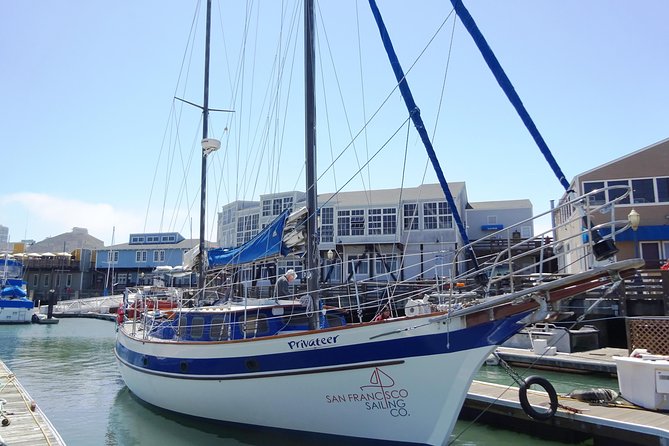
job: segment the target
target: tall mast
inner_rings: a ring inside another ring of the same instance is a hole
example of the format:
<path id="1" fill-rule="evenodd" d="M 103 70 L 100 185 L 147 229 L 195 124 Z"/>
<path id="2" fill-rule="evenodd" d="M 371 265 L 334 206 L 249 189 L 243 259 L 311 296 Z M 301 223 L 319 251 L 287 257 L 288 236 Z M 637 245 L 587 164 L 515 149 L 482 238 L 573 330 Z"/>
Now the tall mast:
<path id="1" fill-rule="evenodd" d="M 206 184 L 207 156 L 208 152 L 204 146 L 204 142 L 208 137 L 209 99 L 209 74 L 210 52 L 211 14 L 211 0 L 207 0 L 206 19 L 205 61 L 204 72 L 204 94 L 202 110 L 203 110 L 203 145 L 201 175 L 201 192 L 200 215 L 199 246 L 199 265 L 198 288 L 202 293 L 204 292 L 205 276 L 205 222 L 206 214 L 205 210 L 206 204 Z"/>
<path id="2" fill-rule="evenodd" d="M 315 95 L 315 56 L 314 39 L 315 31 L 314 27 L 315 19 L 313 0 L 304 0 L 304 39 L 305 111 L 305 152 L 306 174 L 307 216 L 306 262 L 307 274 L 307 294 L 312 297 L 313 311 L 310 320 L 310 329 L 318 329 L 319 311 L 319 297 L 318 293 L 319 271 L 320 266 L 317 236 L 317 198 L 316 175 L 316 118 Z"/>

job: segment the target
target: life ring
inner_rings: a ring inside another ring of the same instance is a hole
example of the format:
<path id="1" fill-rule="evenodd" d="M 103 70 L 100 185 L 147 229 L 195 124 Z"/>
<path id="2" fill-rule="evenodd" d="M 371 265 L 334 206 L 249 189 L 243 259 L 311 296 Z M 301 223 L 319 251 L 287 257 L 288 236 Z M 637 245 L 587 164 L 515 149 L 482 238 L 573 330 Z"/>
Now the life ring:
<path id="1" fill-rule="evenodd" d="M 556 391 L 550 382 L 545 378 L 538 376 L 528 376 L 519 389 L 519 401 L 524 412 L 530 417 L 535 420 L 544 421 L 553 417 L 557 410 L 558 406 L 558 399 Z M 535 409 L 528 401 L 527 391 L 533 384 L 543 388 L 550 398 L 550 405 L 548 411 L 540 411 Z"/>

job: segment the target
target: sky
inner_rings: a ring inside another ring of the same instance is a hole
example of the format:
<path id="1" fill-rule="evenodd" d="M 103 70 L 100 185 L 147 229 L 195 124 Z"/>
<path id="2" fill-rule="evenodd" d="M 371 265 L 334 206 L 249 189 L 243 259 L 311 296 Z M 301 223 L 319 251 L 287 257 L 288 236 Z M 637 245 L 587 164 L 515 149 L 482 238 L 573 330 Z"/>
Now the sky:
<path id="1" fill-rule="evenodd" d="M 10 241 L 45 239 L 82 226 L 106 244 L 127 242 L 129 233 L 179 230 L 186 238 L 198 238 L 201 112 L 173 97 L 202 104 L 202 9 L 197 0 L 89 1 L 8 0 L 0 3 L 0 89 L 0 151 L 3 169 L 0 197 L 0 225 L 9 227 Z M 651 0 L 632 3 L 623 0 L 503 1 L 464 0 L 568 179 L 669 137 L 669 27 L 669 1 Z M 531 199 L 535 213 L 544 212 L 564 192 L 459 21 L 454 24 L 449 1 L 423 0 L 411 2 L 379 0 L 379 5 L 448 181 L 466 181 L 469 201 Z M 211 113 L 208 135 L 222 140 L 222 149 L 208 157 L 207 239 L 215 240 L 215 211 L 233 200 L 258 200 L 259 194 L 304 189 L 301 42 L 298 3 L 261 0 L 248 5 L 238 0 L 213 6 L 210 107 L 235 111 Z M 405 107 L 393 89 L 395 82 L 365 1 L 347 0 L 317 3 L 318 164 L 320 192 L 391 188 L 435 182 L 415 131 L 407 132 Z M 364 163 L 381 147 L 368 166 Z"/>

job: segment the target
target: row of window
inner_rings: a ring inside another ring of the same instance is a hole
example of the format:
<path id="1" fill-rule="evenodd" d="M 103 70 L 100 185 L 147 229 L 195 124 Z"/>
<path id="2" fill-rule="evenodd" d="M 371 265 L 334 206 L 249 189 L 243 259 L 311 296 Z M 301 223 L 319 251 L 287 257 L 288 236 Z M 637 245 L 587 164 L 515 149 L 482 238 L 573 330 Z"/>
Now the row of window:
<path id="1" fill-rule="evenodd" d="M 42 275 L 42 283 L 43 287 L 50 287 L 51 281 L 51 274 L 47 273 Z M 40 278 L 40 274 L 33 274 L 32 279 L 32 288 L 39 288 Z M 68 288 L 72 286 L 72 274 L 66 274 L 64 278 L 64 286 Z M 53 282 L 54 287 L 61 287 L 61 274 L 55 274 Z"/>
<path id="2" fill-rule="evenodd" d="M 148 251 L 144 250 L 135 251 L 135 262 L 140 263 L 147 262 L 148 258 Z M 153 262 L 165 262 L 165 250 L 152 250 L 152 256 Z M 119 251 L 107 251 L 107 263 L 117 263 L 119 259 Z"/>
<path id="3" fill-rule="evenodd" d="M 397 208 L 373 208 L 369 209 L 341 210 L 337 211 L 337 232 L 339 236 L 390 235 L 397 234 Z M 419 207 L 417 203 L 403 204 L 403 231 L 419 230 L 422 210 L 422 229 L 426 230 L 449 229 L 453 228 L 453 217 L 447 202 L 428 202 Z M 320 210 L 321 226 L 320 230 L 322 242 L 333 242 L 335 233 L 334 208 L 324 208 Z"/>
<path id="4" fill-rule="evenodd" d="M 618 203 L 625 204 L 664 203 L 669 202 L 669 177 L 659 177 L 655 178 L 631 179 L 600 181 L 591 181 L 583 183 L 583 190 L 585 194 L 601 188 L 615 186 L 626 186 L 631 188 L 631 194 L 623 199 Z M 616 188 L 603 191 L 592 196 L 591 201 L 592 204 L 601 204 L 619 197 L 626 191 L 622 188 Z"/>
<path id="5" fill-rule="evenodd" d="M 130 240 L 130 244 L 147 243 L 172 243 L 176 242 L 176 235 L 148 235 L 144 236 L 132 236 Z"/>
<path id="6" fill-rule="evenodd" d="M 252 238 L 258 233 L 259 229 L 259 214 L 250 214 L 252 215 L 240 216 L 237 221 L 237 245 L 241 245 Z"/>
<path id="7" fill-rule="evenodd" d="M 280 214 L 283 210 L 287 209 L 292 208 L 293 204 L 293 197 L 274 198 L 274 199 L 263 200 L 262 205 L 262 216 L 275 216 Z"/>

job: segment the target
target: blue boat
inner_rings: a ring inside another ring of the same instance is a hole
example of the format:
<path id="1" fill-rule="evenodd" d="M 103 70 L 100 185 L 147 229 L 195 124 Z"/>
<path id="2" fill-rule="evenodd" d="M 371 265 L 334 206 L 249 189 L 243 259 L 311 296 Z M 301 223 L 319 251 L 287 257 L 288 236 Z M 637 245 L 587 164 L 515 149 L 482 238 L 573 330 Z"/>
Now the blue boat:
<path id="1" fill-rule="evenodd" d="M 34 312 L 34 304 L 31 300 L 27 298 L 26 283 L 22 280 L 23 270 L 23 264 L 16 260 L 6 256 L 0 260 L 0 324 L 30 323 Z"/>

